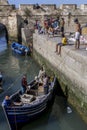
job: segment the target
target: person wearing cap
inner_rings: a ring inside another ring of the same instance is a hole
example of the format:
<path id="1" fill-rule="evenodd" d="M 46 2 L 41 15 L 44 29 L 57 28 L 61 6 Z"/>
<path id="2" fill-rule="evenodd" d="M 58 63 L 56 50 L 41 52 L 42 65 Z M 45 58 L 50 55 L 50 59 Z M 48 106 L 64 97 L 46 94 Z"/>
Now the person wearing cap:
<path id="1" fill-rule="evenodd" d="M 79 49 L 80 45 L 80 40 L 81 30 L 81 26 L 77 18 L 74 20 L 75 26 L 75 49 Z"/>
<path id="2" fill-rule="evenodd" d="M 28 87 L 27 80 L 27 79 L 26 75 L 23 75 L 23 77 L 21 81 L 22 89 L 22 93 L 23 95 L 26 91 Z"/>
<path id="3" fill-rule="evenodd" d="M 4 100 L 3 103 L 4 106 L 10 106 L 11 105 L 11 101 L 8 95 L 6 95 Z"/>

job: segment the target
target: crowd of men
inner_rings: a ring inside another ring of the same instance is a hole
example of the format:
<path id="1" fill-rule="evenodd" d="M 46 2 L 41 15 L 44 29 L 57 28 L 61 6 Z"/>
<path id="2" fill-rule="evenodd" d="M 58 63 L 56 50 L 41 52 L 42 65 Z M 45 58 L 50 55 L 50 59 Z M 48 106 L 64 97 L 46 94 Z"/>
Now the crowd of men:
<path id="1" fill-rule="evenodd" d="M 55 18 L 57 19 L 51 19 L 53 18 L 48 19 L 50 18 L 44 20 L 43 26 L 42 26 L 40 21 L 38 20 L 36 20 L 35 29 L 38 29 L 38 33 L 41 34 L 46 34 L 51 35 L 55 36 L 53 35 L 61 32 L 62 35 L 64 32 L 64 27 L 65 23 L 64 18 L 59 19 L 59 17 Z"/>

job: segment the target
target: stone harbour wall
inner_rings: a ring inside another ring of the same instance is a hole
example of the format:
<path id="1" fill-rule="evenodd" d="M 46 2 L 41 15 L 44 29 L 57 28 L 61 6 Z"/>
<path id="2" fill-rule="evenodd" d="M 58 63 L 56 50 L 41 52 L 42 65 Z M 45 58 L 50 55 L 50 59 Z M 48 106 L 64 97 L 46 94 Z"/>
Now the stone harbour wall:
<path id="1" fill-rule="evenodd" d="M 78 52 L 81 50 L 76 51 L 74 50 L 74 46 L 69 45 L 62 47 L 62 52 L 61 56 L 58 56 L 55 52 L 56 43 L 61 40 L 59 39 L 61 38 L 57 38 L 57 41 L 53 40 L 55 38 L 49 38 L 46 36 L 42 35 L 38 35 L 37 31 L 34 35 L 33 33 L 33 39 L 34 55 L 35 59 L 41 64 L 47 65 L 45 66 L 49 68 L 50 68 L 57 77 L 64 93 L 65 93 L 65 89 L 67 85 L 69 91 L 68 92 L 69 97 L 68 99 L 81 113 L 85 113 L 82 115 L 87 115 L 87 80 L 87 56 L 85 54 Z M 87 53 L 86 51 L 85 53 Z M 85 117 L 86 119 L 86 116 Z"/>

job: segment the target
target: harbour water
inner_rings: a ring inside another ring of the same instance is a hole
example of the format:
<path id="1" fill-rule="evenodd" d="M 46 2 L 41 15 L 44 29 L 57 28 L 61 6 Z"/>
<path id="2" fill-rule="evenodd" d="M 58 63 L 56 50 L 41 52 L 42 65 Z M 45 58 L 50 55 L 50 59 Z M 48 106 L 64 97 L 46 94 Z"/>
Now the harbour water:
<path id="1" fill-rule="evenodd" d="M 4 37 L 5 34 L 0 33 L 0 52 L 2 52 L 2 51 L 7 49 L 7 45 L 6 40 L 7 42 L 5 35 Z"/>
<path id="2" fill-rule="evenodd" d="M 3 49 L 3 54 L 1 50 L 0 53 L 0 71 L 2 71 L 4 83 L 3 84 L 3 90 L 4 90 L 0 95 L 0 130 L 10 130 L 10 129 L 3 111 L 1 105 L 3 98 L 4 100 L 5 95 L 10 95 L 16 91 L 21 87 L 21 79 L 23 75 L 23 74 L 27 74 L 28 83 L 31 80 L 38 74 L 40 67 L 37 63 L 38 62 L 35 62 L 33 58 L 28 56 L 20 56 L 12 53 L 12 52 L 9 46 L 8 48 Z M 57 130 L 87 130 L 87 125 L 82 119 L 76 110 L 69 104 L 66 105 L 71 108 L 72 112 L 68 113 L 67 111 L 67 107 L 66 106 L 64 97 L 56 95 L 55 98 L 53 105 L 45 113 L 35 120 L 34 120 L 20 128 L 20 130 Z M 1 49 L 1 45 L 0 47 Z"/>

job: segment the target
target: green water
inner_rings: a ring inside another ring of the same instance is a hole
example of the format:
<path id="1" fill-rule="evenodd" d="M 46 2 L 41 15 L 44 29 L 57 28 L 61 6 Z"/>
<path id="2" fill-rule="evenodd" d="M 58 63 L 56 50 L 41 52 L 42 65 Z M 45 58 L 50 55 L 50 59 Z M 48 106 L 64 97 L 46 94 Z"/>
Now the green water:
<path id="1" fill-rule="evenodd" d="M 0 105 L 2 101 L 3 100 L 5 95 L 9 94 L 10 95 L 16 91 L 21 87 L 21 81 L 22 75 L 26 73 L 27 75 L 28 82 L 31 80 L 38 74 L 40 67 L 34 60 L 32 57 L 23 56 L 15 55 L 13 54 L 9 48 L 8 49 L 0 53 L 0 70 L 2 71 L 4 79 L 3 90 L 5 91 L 1 94 L 0 95 Z M 79 115 L 72 106 L 68 105 L 71 107 L 72 111 L 72 113 L 68 114 L 66 110 L 64 98 L 60 96 L 56 96 L 53 104 L 51 108 L 49 109 L 42 115 L 37 119 L 22 127 L 21 130 L 87 130 L 87 124 L 83 121 Z M 9 127 L 3 111 L 1 107 L 0 108 L 0 130 L 7 130 L 11 129 Z"/>

